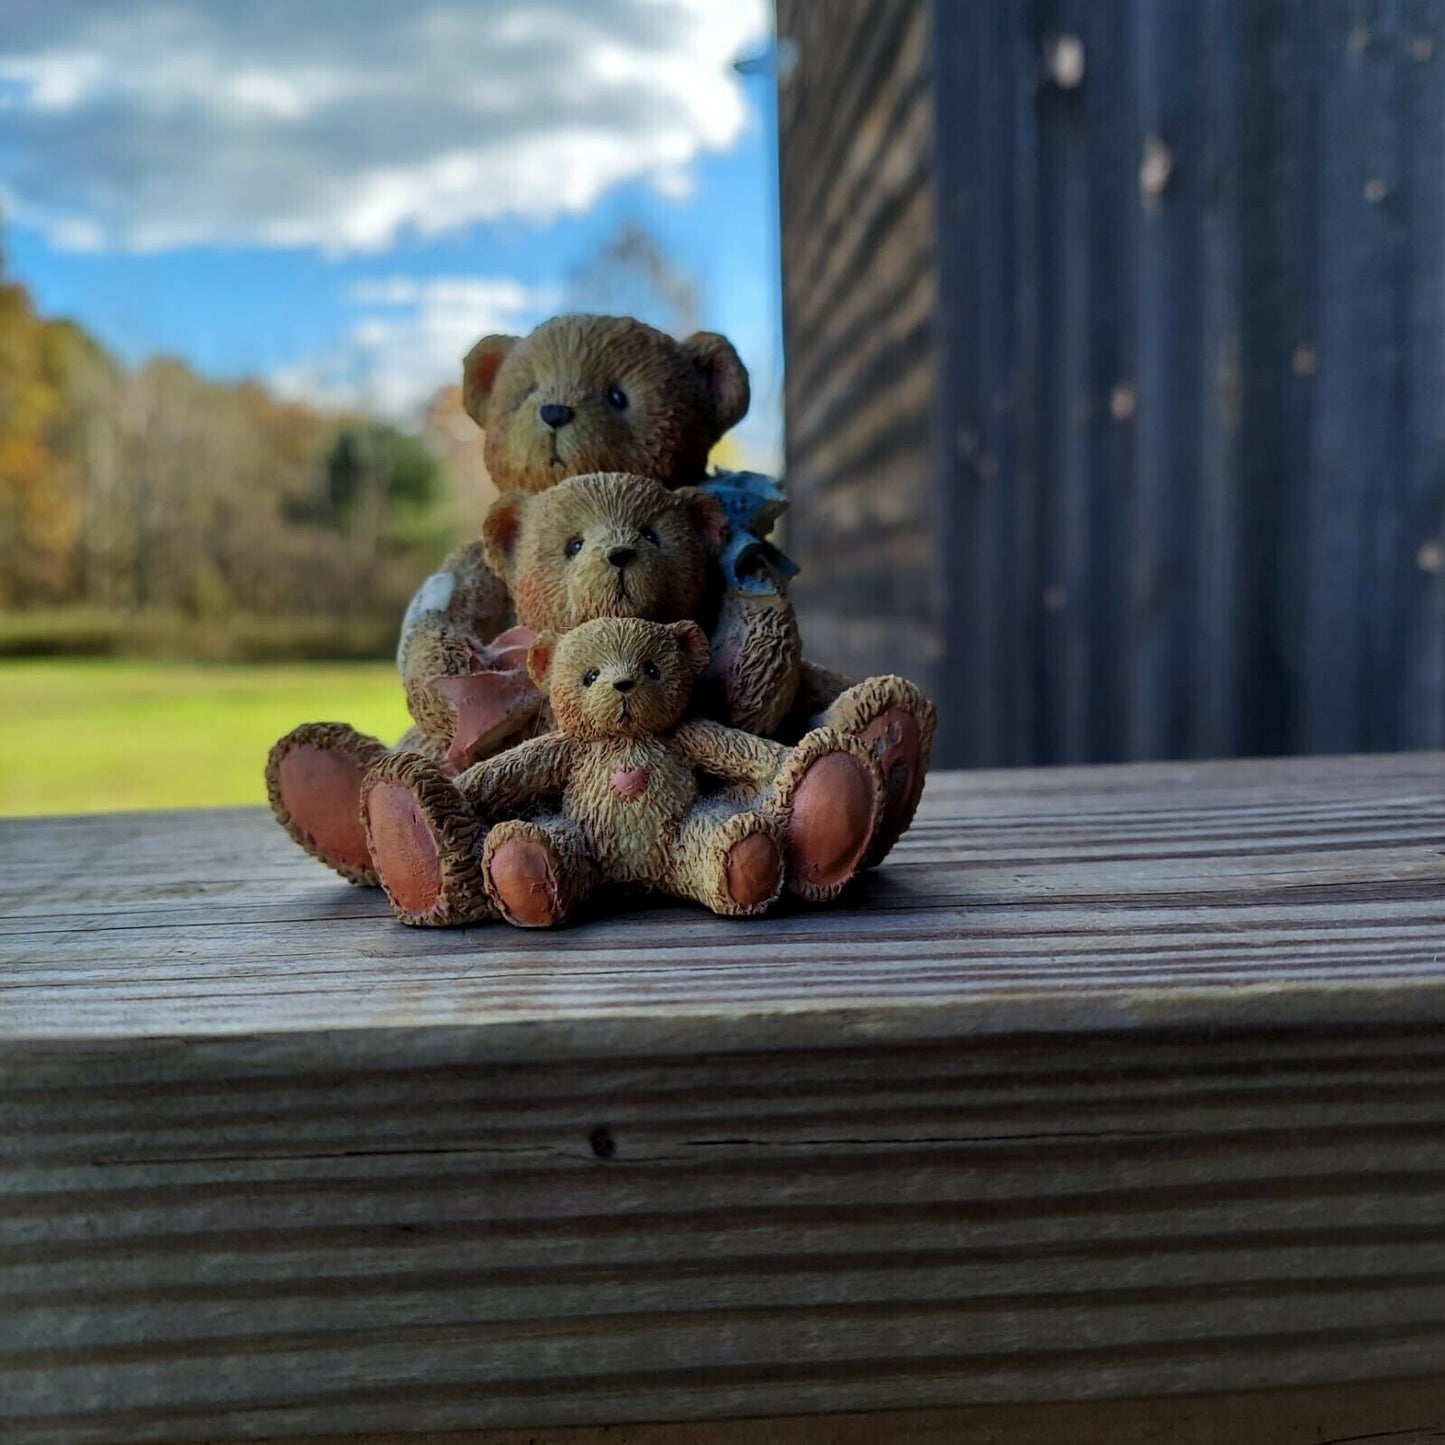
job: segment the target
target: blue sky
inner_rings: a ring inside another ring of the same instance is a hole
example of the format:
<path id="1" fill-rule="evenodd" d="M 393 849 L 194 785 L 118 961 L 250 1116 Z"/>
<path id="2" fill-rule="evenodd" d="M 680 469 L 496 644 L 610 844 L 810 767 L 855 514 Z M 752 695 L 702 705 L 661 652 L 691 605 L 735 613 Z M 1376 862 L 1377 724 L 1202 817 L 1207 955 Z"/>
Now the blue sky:
<path id="1" fill-rule="evenodd" d="M 628 224 L 641 225 L 699 294 L 699 323 L 733 337 L 755 377 L 754 412 L 739 434 L 756 463 L 775 464 L 781 411 L 772 79 L 737 76 L 732 61 L 766 48 L 771 17 L 764 0 L 411 0 L 252 0 L 246 7 L 206 0 L 115 6 L 104 0 L 7 0 L 0 14 L 0 202 L 5 207 L 7 267 L 30 287 L 43 314 L 75 316 L 128 362 L 171 352 L 216 377 L 260 376 L 284 393 L 322 402 L 364 402 L 405 420 L 440 385 L 455 379 L 463 349 L 485 330 L 521 330 L 588 293 L 577 284 L 600 247 Z"/>

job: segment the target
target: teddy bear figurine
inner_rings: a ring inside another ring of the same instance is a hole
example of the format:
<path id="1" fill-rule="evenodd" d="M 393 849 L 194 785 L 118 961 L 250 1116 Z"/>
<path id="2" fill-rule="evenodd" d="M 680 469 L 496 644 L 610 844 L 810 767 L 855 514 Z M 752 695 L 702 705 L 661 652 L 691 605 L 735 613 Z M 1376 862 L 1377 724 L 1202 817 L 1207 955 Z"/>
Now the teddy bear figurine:
<path id="1" fill-rule="evenodd" d="M 569 315 L 546 321 L 527 337 L 485 336 L 463 360 L 463 406 L 485 433 L 485 462 L 498 490 L 529 495 L 584 472 L 622 470 L 649 476 L 668 488 L 701 484 L 712 447 L 748 411 L 749 374 L 726 338 L 701 332 L 681 341 L 629 318 Z M 527 736 L 538 727 L 539 696 L 527 677 L 524 659 L 533 634 L 512 629 L 513 609 L 506 585 L 489 568 L 479 539 L 454 550 L 416 592 L 402 626 L 396 659 L 414 725 L 397 744 L 397 750 L 423 753 L 451 772 Z M 303 724 L 278 741 L 267 758 L 267 790 L 274 815 L 297 844 L 355 884 L 377 885 L 359 822 L 358 793 L 367 768 L 390 751 L 386 744 L 341 722 Z"/>
<path id="2" fill-rule="evenodd" d="M 748 375 L 730 342 L 715 333 L 698 333 L 681 342 L 630 318 L 573 315 L 553 318 L 525 337 L 490 336 L 476 343 L 463 362 L 463 404 L 485 432 L 485 461 L 502 494 L 494 530 L 503 533 L 528 502 L 568 479 L 593 472 L 626 472 L 652 478 L 665 489 L 700 487 L 718 501 L 724 522 L 698 519 L 712 550 L 702 597 L 714 657 L 697 706 L 733 726 L 787 742 L 816 725 L 836 726 L 860 738 L 877 758 L 885 782 L 884 814 L 867 861 L 879 862 L 911 821 L 923 784 L 934 725 L 933 707 L 914 685 L 893 676 L 857 683 L 805 662 L 786 585 L 793 565 L 765 538 L 784 501 L 775 484 L 749 473 L 707 476 L 709 450 L 747 412 Z M 459 547 L 422 585 L 407 612 L 396 656 L 414 725 L 396 747 L 424 755 L 450 775 L 551 725 L 544 700 L 523 666 L 535 629 L 514 597 L 510 567 L 498 577 L 496 539 Z M 272 748 L 265 775 L 273 813 L 297 844 L 355 883 L 378 883 L 357 811 L 361 783 L 368 769 L 392 750 L 343 723 L 312 723 L 291 731 Z"/>
<path id="3" fill-rule="evenodd" d="M 544 631 L 528 649 L 528 674 L 548 696 L 557 727 L 450 778 L 422 754 L 393 754 L 374 765 L 364 782 L 362 810 L 370 853 L 398 918 L 425 925 L 470 923 L 499 916 L 520 927 L 557 925 L 599 887 L 641 887 L 700 902 L 719 915 L 749 917 L 771 908 L 790 877 L 795 889 L 816 900 L 835 897 L 861 866 L 881 813 L 876 765 L 860 742 L 830 728 L 810 732 L 793 749 L 705 719 L 684 719 L 694 683 L 710 663 L 707 639 L 697 623 L 609 617 L 583 623 L 560 636 Z M 699 787 L 699 773 L 725 785 L 706 792 Z"/>

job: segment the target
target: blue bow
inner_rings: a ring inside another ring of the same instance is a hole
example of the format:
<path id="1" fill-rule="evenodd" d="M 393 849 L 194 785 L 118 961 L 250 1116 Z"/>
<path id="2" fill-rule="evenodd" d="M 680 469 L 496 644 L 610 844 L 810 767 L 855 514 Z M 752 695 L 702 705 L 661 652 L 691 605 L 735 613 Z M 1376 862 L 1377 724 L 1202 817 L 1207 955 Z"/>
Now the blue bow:
<path id="1" fill-rule="evenodd" d="M 788 581 L 799 572 L 798 565 L 766 538 L 789 504 L 785 495 L 775 479 L 755 472 L 720 472 L 707 479 L 702 486 L 722 505 L 731 531 L 728 544 L 719 560 L 728 586 L 740 592 L 755 595 L 784 595 Z"/>

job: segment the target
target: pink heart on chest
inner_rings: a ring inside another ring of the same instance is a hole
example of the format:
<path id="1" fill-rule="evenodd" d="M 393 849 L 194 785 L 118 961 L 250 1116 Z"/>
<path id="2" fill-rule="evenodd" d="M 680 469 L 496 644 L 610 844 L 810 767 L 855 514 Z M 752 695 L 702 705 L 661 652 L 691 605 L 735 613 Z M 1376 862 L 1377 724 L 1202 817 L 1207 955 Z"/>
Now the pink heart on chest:
<path id="1" fill-rule="evenodd" d="M 611 773 L 610 780 L 611 787 L 618 796 L 626 800 L 637 798 L 645 792 L 649 782 L 648 770 L 642 766 L 615 770 Z"/>

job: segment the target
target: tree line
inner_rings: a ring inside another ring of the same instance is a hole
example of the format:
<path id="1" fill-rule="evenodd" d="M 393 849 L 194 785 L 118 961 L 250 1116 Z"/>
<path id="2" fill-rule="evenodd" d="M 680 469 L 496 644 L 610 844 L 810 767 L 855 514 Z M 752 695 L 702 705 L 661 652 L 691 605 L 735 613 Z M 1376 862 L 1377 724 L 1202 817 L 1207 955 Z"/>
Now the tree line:
<path id="1" fill-rule="evenodd" d="M 10 616 L 76 612 L 113 618 L 118 637 L 132 616 L 177 618 L 190 651 L 198 638 L 262 618 L 281 637 L 288 623 L 324 620 L 337 626 L 293 629 L 297 636 L 367 638 L 366 651 L 386 647 L 411 590 L 450 543 L 457 526 L 446 472 L 422 441 L 364 416 L 328 414 L 275 398 L 258 382 L 223 383 L 205 379 L 179 360 L 162 358 L 128 369 L 74 321 L 41 318 L 24 286 L 6 277 L 0 257 L 0 613 Z"/>

